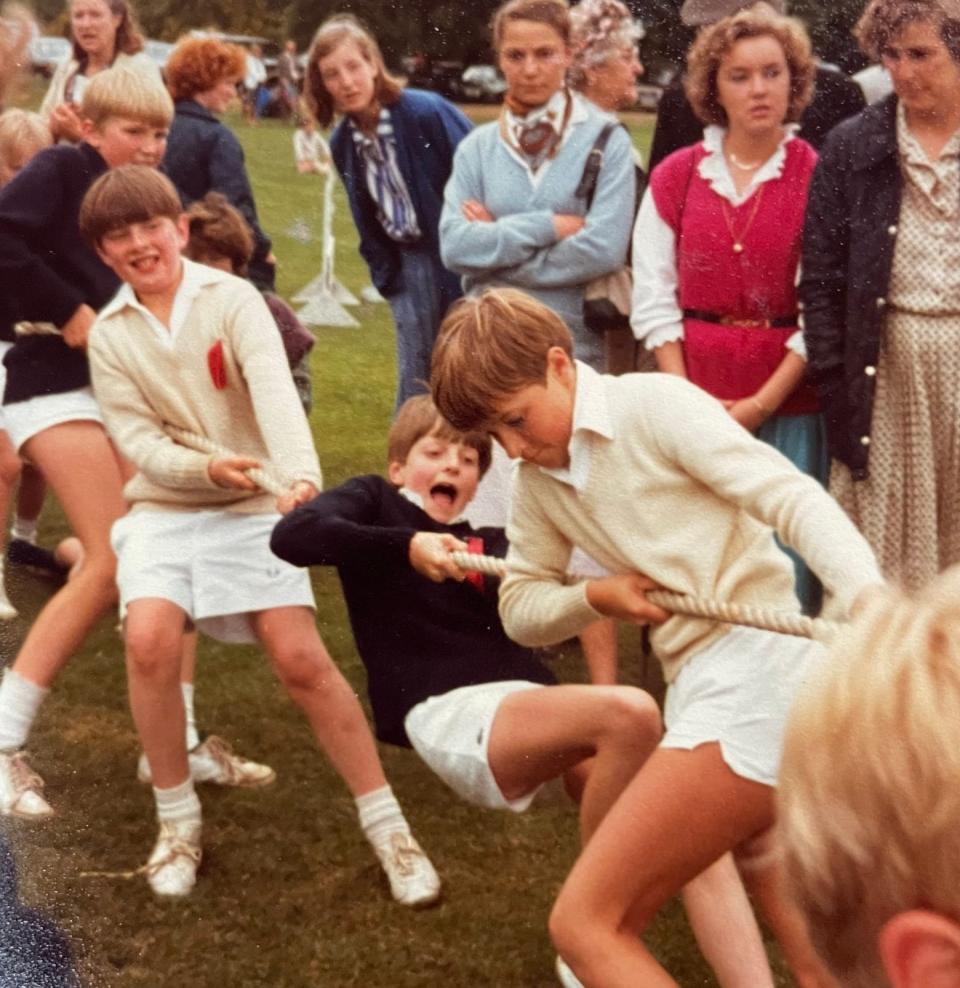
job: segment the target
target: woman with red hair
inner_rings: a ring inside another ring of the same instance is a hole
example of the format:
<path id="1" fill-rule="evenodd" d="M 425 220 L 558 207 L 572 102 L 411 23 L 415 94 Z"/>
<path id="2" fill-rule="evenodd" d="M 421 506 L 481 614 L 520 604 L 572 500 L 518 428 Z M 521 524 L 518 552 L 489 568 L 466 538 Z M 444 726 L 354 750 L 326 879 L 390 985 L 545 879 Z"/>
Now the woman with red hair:
<path id="1" fill-rule="evenodd" d="M 212 191 L 220 192 L 241 212 L 254 234 L 255 248 L 247 276 L 262 290 L 273 290 L 275 271 L 270 239 L 260 227 L 250 182 L 246 171 L 242 147 L 233 132 L 218 119 L 237 94 L 237 85 L 245 76 L 246 58 L 242 48 L 210 38 L 186 38 L 179 42 L 169 58 L 165 70 L 167 85 L 175 102 L 175 117 L 170 131 L 163 168 L 178 190 L 185 207 Z"/>

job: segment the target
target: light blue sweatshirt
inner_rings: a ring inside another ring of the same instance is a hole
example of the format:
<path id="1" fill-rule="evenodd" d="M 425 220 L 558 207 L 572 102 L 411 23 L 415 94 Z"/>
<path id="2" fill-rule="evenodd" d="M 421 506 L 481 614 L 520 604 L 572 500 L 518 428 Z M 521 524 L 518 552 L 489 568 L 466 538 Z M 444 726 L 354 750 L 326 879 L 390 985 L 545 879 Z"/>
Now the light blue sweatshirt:
<path id="1" fill-rule="evenodd" d="M 574 335 L 577 357 L 598 369 L 603 369 L 603 339 L 585 328 L 582 312 L 584 284 L 625 264 L 634 213 L 635 172 L 631 141 L 626 131 L 619 127 L 609 136 L 591 208 L 587 214 L 586 201 L 575 194 L 582 177 L 587 157 L 604 125 L 613 119 L 577 97 L 565 142 L 538 183 L 501 137 L 497 121 L 473 130 L 458 146 L 450 179 L 446 186 L 440 224 L 441 256 L 445 267 L 462 275 L 465 293 L 496 285 L 517 287 L 537 297 L 562 317 Z M 585 225 L 577 234 L 558 241 L 553 224 L 554 214 L 586 215 Z M 470 199 L 482 202 L 495 218 L 494 222 L 468 222 L 462 214 L 462 203 Z"/>

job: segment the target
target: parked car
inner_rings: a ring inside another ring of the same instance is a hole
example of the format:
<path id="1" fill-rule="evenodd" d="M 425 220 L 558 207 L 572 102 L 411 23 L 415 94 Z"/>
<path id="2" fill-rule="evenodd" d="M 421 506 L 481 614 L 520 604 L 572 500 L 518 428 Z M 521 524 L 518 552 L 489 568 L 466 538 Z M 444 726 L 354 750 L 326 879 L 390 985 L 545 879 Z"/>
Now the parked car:
<path id="1" fill-rule="evenodd" d="M 637 87 L 638 93 L 637 108 L 641 110 L 655 113 L 658 108 L 659 102 L 663 92 L 662 87 L 656 85 L 642 84 Z"/>
<path id="2" fill-rule="evenodd" d="M 40 36 L 33 39 L 30 44 L 29 50 L 32 72 L 49 79 L 59 63 L 69 56 L 71 49 L 71 43 L 67 38 L 61 37 Z"/>
<path id="3" fill-rule="evenodd" d="M 467 101 L 496 103 L 500 101 L 507 88 L 506 82 L 495 66 L 487 64 L 478 64 L 467 67 L 461 76 L 462 98 Z"/>

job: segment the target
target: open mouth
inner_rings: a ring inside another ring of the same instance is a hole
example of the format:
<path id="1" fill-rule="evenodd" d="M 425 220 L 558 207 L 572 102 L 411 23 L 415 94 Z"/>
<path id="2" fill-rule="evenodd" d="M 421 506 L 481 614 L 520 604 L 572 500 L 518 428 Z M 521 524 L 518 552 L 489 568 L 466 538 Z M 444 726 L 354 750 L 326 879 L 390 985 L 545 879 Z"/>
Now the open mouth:
<path id="1" fill-rule="evenodd" d="M 458 490 L 454 485 L 446 483 L 440 483 L 432 486 L 429 493 L 432 500 L 436 503 L 449 507 L 453 505 L 458 495 Z"/>

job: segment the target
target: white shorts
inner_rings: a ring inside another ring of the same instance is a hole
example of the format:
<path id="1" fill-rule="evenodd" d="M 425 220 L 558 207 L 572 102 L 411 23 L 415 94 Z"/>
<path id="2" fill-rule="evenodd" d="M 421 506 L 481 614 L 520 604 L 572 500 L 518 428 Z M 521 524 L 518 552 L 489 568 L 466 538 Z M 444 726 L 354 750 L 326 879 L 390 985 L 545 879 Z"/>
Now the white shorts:
<path id="1" fill-rule="evenodd" d="M 737 626 L 719 640 L 695 655 L 682 667 L 667 692 L 664 716 L 666 731 L 660 747 L 690 749 L 709 742 L 719 742 L 724 761 L 736 775 L 774 787 L 778 777 L 786 722 L 796 694 L 827 653 L 820 644 L 806 639 Z"/>
<path id="2" fill-rule="evenodd" d="M 431 769 L 460 797 L 473 804 L 493 809 L 508 809 L 518 813 L 527 809 L 538 796 L 552 799 L 558 794 L 552 782 L 535 788 L 517 799 L 507 800 L 496 783 L 488 761 L 488 747 L 492 724 L 500 704 L 507 696 L 524 690 L 544 688 L 542 684 L 525 681 L 504 681 L 462 687 L 420 702 L 407 713 L 404 725 L 412 746 Z"/>
<path id="3" fill-rule="evenodd" d="M 4 393 L 6 384 L 7 374 L 6 368 L 3 359 L 8 351 L 12 348 L 13 342 L 4 341 L 0 340 L 0 430 L 6 430 L 6 427 L 3 416 L 2 403 L 2 397 Z"/>
<path id="4" fill-rule="evenodd" d="M 245 644 L 256 641 L 249 614 L 285 606 L 315 607 L 308 571 L 293 566 L 274 556 L 269 547 L 270 535 L 280 516 L 275 513 L 247 515 L 216 510 L 173 512 L 145 510 L 126 515 L 113 524 L 111 542 L 118 561 L 117 580 L 122 618 L 130 601 L 147 598 L 165 599 L 181 607 L 199 629 L 217 640 Z"/>
<path id="5" fill-rule="evenodd" d="M 73 421 L 91 421 L 103 424 L 103 418 L 90 386 L 66 392 L 40 396 L 20 402 L 3 405 L 4 427 L 10 436 L 14 447 L 18 451 L 30 438 L 51 427 Z"/>

